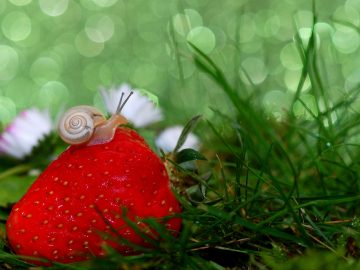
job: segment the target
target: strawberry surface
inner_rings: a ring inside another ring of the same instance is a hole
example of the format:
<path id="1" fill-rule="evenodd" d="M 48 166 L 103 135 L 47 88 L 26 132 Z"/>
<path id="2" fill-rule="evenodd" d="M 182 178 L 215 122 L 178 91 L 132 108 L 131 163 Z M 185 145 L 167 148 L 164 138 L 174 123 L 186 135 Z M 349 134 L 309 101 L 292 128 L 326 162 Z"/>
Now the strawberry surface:
<path id="1" fill-rule="evenodd" d="M 71 146 L 54 161 L 48 167 L 38 178 L 19 202 L 13 208 L 7 222 L 7 236 L 10 245 L 16 254 L 43 258 L 53 261 L 66 263 L 83 260 L 93 255 L 98 256 L 104 255 L 103 244 L 110 245 L 124 255 L 135 253 L 130 247 L 118 240 L 114 232 L 123 238 L 135 244 L 143 246 L 150 245 L 141 237 L 124 221 L 122 209 L 126 209 L 126 216 L 144 230 L 145 226 L 141 219 L 151 217 L 160 219 L 181 211 L 180 206 L 171 190 L 169 179 L 165 167 L 159 158 L 136 132 L 128 128 L 118 128 L 113 140 L 105 144 L 89 146 Z M 180 228 L 181 222 L 180 218 L 173 218 L 166 221 L 160 221 L 171 231 L 175 234 Z"/>

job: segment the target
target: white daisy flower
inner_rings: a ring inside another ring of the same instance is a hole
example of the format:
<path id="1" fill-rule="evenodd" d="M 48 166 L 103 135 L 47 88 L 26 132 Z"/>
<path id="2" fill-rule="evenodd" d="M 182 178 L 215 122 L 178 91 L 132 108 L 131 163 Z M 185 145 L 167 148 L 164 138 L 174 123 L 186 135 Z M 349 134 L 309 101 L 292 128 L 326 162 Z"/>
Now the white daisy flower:
<path id="1" fill-rule="evenodd" d="M 151 124 L 159 121 L 163 119 L 163 116 L 162 112 L 156 105 L 147 95 L 143 95 L 140 91 L 136 89 L 132 89 L 129 84 L 122 84 L 119 88 L 107 90 L 103 89 L 100 90 L 104 101 L 107 112 L 113 114 L 115 113 L 120 99 L 123 92 L 125 97 L 129 95 L 132 90 L 133 94 L 121 111 L 121 114 L 131 122 L 134 126 L 138 128 L 147 126 Z"/>
<path id="2" fill-rule="evenodd" d="M 158 148 L 163 150 L 166 153 L 172 152 L 175 148 L 179 138 L 181 134 L 184 127 L 179 125 L 177 125 L 164 129 L 166 130 L 162 131 L 156 139 L 155 143 Z M 197 150 L 198 150 L 200 145 L 200 141 L 198 137 L 194 134 L 193 133 L 189 133 L 184 143 L 180 149 L 179 150 L 190 148 Z"/>
<path id="3" fill-rule="evenodd" d="M 18 159 L 24 158 L 26 156 L 31 153 L 32 149 L 39 144 L 40 141 L 47 135 L 51 133 L 53 127 L 49 112 L 47 111 L 40 111 L 36 108 L 32 108 L 24 111 L 19 114 L 14 120 L 5 130 L 0 136 L 0 153 L 8 155 Z"/>

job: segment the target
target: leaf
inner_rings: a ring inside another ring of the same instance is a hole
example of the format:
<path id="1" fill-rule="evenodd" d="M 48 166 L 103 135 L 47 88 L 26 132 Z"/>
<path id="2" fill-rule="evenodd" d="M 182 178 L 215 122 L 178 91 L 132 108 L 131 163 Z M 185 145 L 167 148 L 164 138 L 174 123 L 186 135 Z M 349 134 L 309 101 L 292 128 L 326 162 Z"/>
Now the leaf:
<path id="1" fill-rule="evenodd" d="M 154 103 L 157 108 L 159 105 L 158 97 L 156 95 L 149 91 L 145 89 L 135 89 L 141 93 L 139 94 L 146 96 L 150 101 Z"/>
<path id="2" fill-rule="evenodd" d="M 26 172 L 30 170 L 31 168 L 31 166 L 26 164 L 24 165 L 20 165 L 12 167 L 8 169 L 1 173 L 0 174 L 0 181 L 3 181 L 1 180 L 6 179 L 13 176 L 14 175 Z"/>
<path id="3" fill-rule="evenodd" d="M 6 210 L 1 208 L 0 211 L 0 221 L 6 221 L 8 217 L 8 214 Z"/>
<path id="4" fill-rule="evenodd" d="M 215 268 L 213 269 L 220 270 L 225 270 L 225 268 L 218 264 L 213 261 L 209 261 L 209 264 Z"/>
<path id="5" fill-rule="evenodd" d="M 179 164 L 189 161 L 200 160 L 206 160 L 206 159 L 202 154 L 195 150 L 190 148 L 186 148 L 177 153 L 175 159 L 176 157 L 176 162 Z"/>
<path id="6" fill-rule="evenodd" d="M 29 177 L 25 177 L 13 176 L 12 177 L 8 177 L 0 181 L 0 206 L 2 207 L 6 207 L 10 204 L 17 202 L 26 192 L 29 187 L 34 182 L 35 178 L 34 176 Z"/>
<path id="7" fill-rule="evenodd" d="M 3 250 L 6 242 L 6 228 L 4 223 L 0 223 L 0 250 Z"/>
<path id="8" fill-rule="evenodd" d="M 175 147 L 174 152 L 175 153 L 182 147 L 185 142 L 187 137 L 194 128 L 202 116 L 200 115 L 196 115 L 198 116 L 195 116 L 187 123 L 182 131 L 182 132 Z"/>

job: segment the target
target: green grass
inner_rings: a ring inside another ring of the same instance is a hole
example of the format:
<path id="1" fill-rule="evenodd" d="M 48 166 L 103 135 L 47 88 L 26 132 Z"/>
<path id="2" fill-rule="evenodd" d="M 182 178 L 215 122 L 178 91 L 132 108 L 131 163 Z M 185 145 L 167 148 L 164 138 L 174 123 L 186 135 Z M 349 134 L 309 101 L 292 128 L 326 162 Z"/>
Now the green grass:
<path id="1" fill-rule="evenodd" d="M 48 269 L 339 269 L 360 269 L 359 257 L 360 225 L 359 213 L 360 193 L 360 144 L 356 143 L 360 115 L 352 107 L 360 92 L 360 85 L 347 92 L 343 99 L 334 102 L 327 90 L 326 68 L 317 54 L 315 37 L 313 33 L 306 47 L 297 34 L 295 42 L 303 63 L 303 68 L 296 92 L 293 96 L 291 107 L 280 121 L 272 118 L 258 105 L 257 95 L 248 95 L 240 82 L 232 83 L 216 62 L 191 44 L 193 53 L 192 58 L 198 69 L 216 84 L 223 95 L 227 97 L 232 114 L 225 114 L 214 108 L 215 119 L 203 119 L 198 128 L 207 133 L 202 153 L 207 159 L 197 161 L 197 171 L 190 171 L 174 164 L 183 180 L 182 189 L 177 190 L 177 195 L 182 204 L 183 227 L 179 236 L 175 238 L 160 225 L 152 220 L 146 221 L 161 237 L 161 241 L 154 243 L 155 249 L 146 250 L 142 255 L 124 257 L 110 249 L 108 257 L 92 259 L 86 262 L 69 265 L 54 265 Z M 3 268 L 26 269 L 30 266 L 11 253 L 5 241 L 1 241 L 0 261 Z M 311 83 L 310 93 L 315 97 L 315 109 L 310 107 L 302 98 L 301 91 L 307 77 Z M 0 174 L 0 179 L 21 173 L 24 167 L 20 166 Z M 310 117 L 305 119 L 294 116 L 293 106 L 300 106 Z M 0 220 L 4 223 L 9 209 L 3 206 L 0 213 Z M 172 40 L 178 58 L 180 53 L 176 40 Z M 178 61 L 180 77 L 183 81 L 181 62 Z M 195 159 L 200 159 L 200 155 L 193 153 Z M 314 25 L 317 20 L 316 14 L 313 19 Z"/>

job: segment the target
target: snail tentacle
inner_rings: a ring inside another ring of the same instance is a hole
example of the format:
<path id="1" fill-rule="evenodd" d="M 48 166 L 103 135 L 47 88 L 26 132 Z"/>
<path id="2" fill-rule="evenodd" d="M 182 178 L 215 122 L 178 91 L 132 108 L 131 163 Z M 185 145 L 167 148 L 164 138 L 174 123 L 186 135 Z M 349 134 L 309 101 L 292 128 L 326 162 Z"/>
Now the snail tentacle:
<path id="1" fill-rule="evenodd" d="M 127 97 L 124 102 L 122 102 L 124 95 L 124 93 L 122 93 L 116 112 L 104 123 L 100 125 L 96 128 L 94 133 L 93 135 L 87 144 L 87 145 L 91 145 L 102 144 L 108 142 L 112 140 L 115 134 L 116 130 L 119 125 L 123 125 L 128 123 L 127 119 L 123 116 L 120 113 L 123 108 L 133 93 L 132 90 L 129 95 Z"/>

